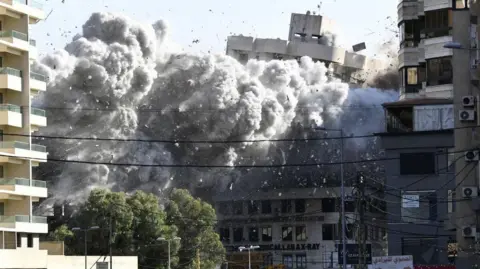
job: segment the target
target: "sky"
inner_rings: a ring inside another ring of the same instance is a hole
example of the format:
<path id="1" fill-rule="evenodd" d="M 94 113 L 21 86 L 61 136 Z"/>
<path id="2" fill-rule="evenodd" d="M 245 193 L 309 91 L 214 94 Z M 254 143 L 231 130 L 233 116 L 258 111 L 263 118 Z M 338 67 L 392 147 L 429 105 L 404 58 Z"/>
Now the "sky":
<path id="1" fill-rule="evenodd" d="M 304 13 L 308 10 L 327 17 L 334 20 L 338 29 L 339 41 L 342 47 L 348 48 L 357 43 L 366 42 L 367 50 L 363 53 L 375 57 L 379 47 L 387 41 L 396 40 L 396 17 L 398 0 L 303 0 L 299 1 L 283 0 L 245 0 L 239 1 L 209 0 L 101 0 L 36 0 L 44 3 L 45 14 L 49 14 L 46 20 L 32 27 L 32 35 L 42 53 L 47 53 L 63 48 L 76 34 L 81 32 L 81 27 L 92 13 L 102 11 L 123 13 L 132 18 L 145 23 L 152 23 L 160 19 L 166 20 L 169 25 L 172 40 L 189 51 L 200 52 L 225 53 L 226 39 L 229 35 L 241 35 L 263 38 L 287 38 L 291 12 Z M 198 38 L 199 43 L 191 43 Z"/>

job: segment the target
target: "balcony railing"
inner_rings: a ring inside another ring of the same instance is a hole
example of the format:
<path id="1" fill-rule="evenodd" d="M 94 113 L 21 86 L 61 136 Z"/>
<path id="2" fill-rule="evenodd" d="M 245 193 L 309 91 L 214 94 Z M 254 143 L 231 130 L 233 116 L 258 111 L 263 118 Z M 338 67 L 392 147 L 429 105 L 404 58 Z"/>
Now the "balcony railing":
<path id="1" fill-rule="evenodd" d="M 10 104 L 0 104 L 0 111 L 9 111 L 19 113 L 21 113 L 21 107 L 16 105 Z"/>
<path id="2" fill-rule="evenodd" d="M 0 74 L 13 75 L 13 76 L 22 77 L 22 73 L 21 70 L 16 69 L 9 67 L 4 67 L 0 68 Z"/>
<path id="3" fill-rule="evenodd" d="M 25 178 L 1 178 L 0 181 L 0 185 L 15 185 L 30 186 L 30 180 Z"/>
<path id="4" fill-rule="evenodd" d="M 40 3 L 36 1 L 32 0 L 14 0 L 14 2 L 25 5 L 31 6 L 31 7 L 39 9 L 43 9 L 43 5 Z"/>
<path id="5" fill-rule="evenodd" d="M 46 224 L 47 222 L 47 218 L 42 216 L 32 216 L 32 218 L 29 217 L 31 216 L 25 215 L 20 215 L 10 216 L 0 215 L 0 223 L 11 223 L 15 222 L 38 223 Z"/>
<path id="6" fill-rule="evenodd" d="M 47 218 L 42 216 L 33 216 L 32 219 L 32 223 L 36 223 L 47 224 Z"/>
<path id="7" fill-rule="evenodd" d="M 41 74 L 36 73 L 34 72 L 30 72 L 30 78 L 36 80 L 40 81 L 47 82 L 47 77 Z"/>
<path id="8" fill-rule="evenodd" d="M 36 47 L 36 40 L 32 39 L 30 39 L 29 42 L 30 45 Z"/>
<path id="9" fill-rule="evenodd" d="M 31 114 L 44 117 L 46 116 L 46 111 L 41 109 L 36 108 L 32 108 L 31 110 Z"/>
<path id="10" fill-rule="evenodd" d="M 28 41 L 28 35 L 24 33 L 19 32 L 14 30 L 9 30 L 11 31 L 0 31 L 0 37 L 3 38 L 7 37 L 11 37 L 25 41 L 29 42 Z"/>
<path id="11" fill-rule="evenodd" d="M 46 181 L 34 180 L 32 180 L 32 185 L 35 187 L 46 188 L 47 186 L 47 185 Z"/>
<path id="12" fill-rule="evenodd" d="M 4 148 L 2 149 L 9 148 L 15 148 L 27 150 L 30 150 L 30 146 L 29 144 L 25 142 L 15 141 L 2 141 L 4 142 L 0 142 L 0 148 Z M 46 147 L 42 145 L 35 144 L 31 144 L 31 150 L 34 151 L 42 152 L 46 152 Z"/>

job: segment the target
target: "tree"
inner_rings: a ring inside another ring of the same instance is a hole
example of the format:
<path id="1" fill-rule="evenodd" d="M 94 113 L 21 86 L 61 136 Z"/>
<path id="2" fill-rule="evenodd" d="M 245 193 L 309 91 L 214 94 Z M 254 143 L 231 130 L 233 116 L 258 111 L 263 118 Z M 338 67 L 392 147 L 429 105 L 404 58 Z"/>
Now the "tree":
<path id="1" fill-rule="evenodd" d="M 74 236 L 73 232 L 69 229 L 67 225 L 63 224 L 64 225 L 59 226 L 56 230 L 50 233 L 49 236 L 52 240 L 57 241 L 64 241 L 68 238 L 70 238 Z"/>
<path id="2" fill-rule="evenodd" d="M 176 268 L 196 268 L 196 263 L 197 255 L 200 255 L 201 265 L 201 269 L 213 269 L 220 263 L 224 261 L 225 254 L 225 250 L 220 240 L 219 236 L 215 231 L 216 216 L 214 208 L 210 205 L 202 201 L 191 196 L 187 190 L 178 189 L 174 189 L 171 193 L 165 209 L 167 217 L 165 222 L 169 225 L 178 227 L 178 235 L 181 239 L 181 246 L 178 252 L 179 266 Z"/>

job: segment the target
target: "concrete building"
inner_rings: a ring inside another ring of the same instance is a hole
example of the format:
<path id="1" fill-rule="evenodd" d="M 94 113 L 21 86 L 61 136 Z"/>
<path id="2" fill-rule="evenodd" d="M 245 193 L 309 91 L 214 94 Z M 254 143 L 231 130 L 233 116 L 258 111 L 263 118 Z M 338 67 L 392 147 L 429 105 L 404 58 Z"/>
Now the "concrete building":
<path id="1" fill-rule="evenodd" d="M 388 255 L 412 255 L 414 264 L 421 265 L 448 264 L 447 245 L 451 239 L 455 239 L 454 227 L 449 217 L 454 207 L 452 202 L 444 202 L 452 199 L 455 186 L 455 157 L 453 153 L 453 105 L 451 99 L 427 98 L 407 99 L 396 102 L 384 104 L 387 119 L 385 132 L 378 134 L 386 158 L 392 158 L 392 160 L 384 162 L 386 174 L 384 196 L 387 203 L 387 209 Z"/>
<path id="2" fill-rule="evenodd" d="M 214 197 L 218 223 L 218 231 L 227 251 L 228 268 L 244 268 L 248 263 L 247 253 L 240 253 L 238 247 L 243 246 L 257 245 L 261 248 L 255 250 L 252 262 L 252 268 L 263 268 L 270 265 L 283 265 L 287 268 L 338 268 L 338 254 L 336 246 L 339 242 L 341 232 L 339 224 L 340 212 L 339 187 L 325 188 L 301 188 L 261 190 L 253 188 L 242 188 L 236 185 L 234 191 L 226 191 Z M 383 240 L 386 232 L 381 226 L 369 226 L 367 232 L 368 237 L 367 244 L 372 244 L 372 256 L 381 256 L 385 255 Z M 347 201 L 345 205 L 346 211 L 348 243 L 354 243 L 356 236 L 356 217 L 354 201 Z M 369 215 L 368 219 L 378 218 L 378 212 L 374 215 Z M 347 187 L 347 193 L 352 193 L 352 187 Z M 377 222 L 381 223 L 383 217 Z"/>
<path id="3" fill-rule="evenodd" d="M 370 59 L 363 55 L 348 51 L 342 48 L 333 46 L 332 41 L 334 30 L 334 23 L 325 17 L 318 15 L 314 15 L 307 11 L 307 14 L 291 14 L 291 19 L 288 40 L 256 38 L 245 36 L 229 36 L 227 42 L 227 54 L 235 58 L 242 63 L 246 63 L 250 59 L 267 60 L 280 59 L 284 60 L 291 59 L 299 60 L 302 56 L 309 56 L 315 61 L 320 61 L 325 63 L 329 67 L 333 68 L 334 75 L 340 78 L 344 81 L 350 81 L 361 84 L 365 81 L 367 73 L 376 70 L 382 69 L 383 62 L 375 59 Z M 366 71 L 360 75 L 361 70 Z"/>
<path id="4" fill-rule="evenodd" d="M 452 49 L 444 48 L 444 44 L 452 40 L 452 33 L 454 26 L 452 14 L 452 8 L 456 0 L 403 0 L 398 5 L 398 19 L 400 43 L 399 58 L 399 70 L 401 86 L 401 99 L 422 97 L 433 98 L 452 98 L 453 86 Z"/>

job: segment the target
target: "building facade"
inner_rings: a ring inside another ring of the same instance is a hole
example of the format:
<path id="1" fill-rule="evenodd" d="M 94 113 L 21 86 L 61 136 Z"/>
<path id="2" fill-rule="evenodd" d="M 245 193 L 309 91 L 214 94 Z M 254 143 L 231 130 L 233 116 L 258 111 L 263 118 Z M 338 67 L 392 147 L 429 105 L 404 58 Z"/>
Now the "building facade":
<path id="1" fill-rule="evenodd" d="M 281 60 L 296 59 L 297 61 L 304 56 L 309 56 L 315 61 L 319 61 L 324 63 L 329 67 L 333 69 L 333 74 L 345 81 L 350 81 L 354 83 L 364 83 L 367 72 L 373 72 L 382 68 L 383 63 L 376 59 L 370 59 L 363 55 L 348 51 L 342 48 L 334 46 L 333 41 L 334 23 L 325 17 L 318 15 L 314 15 L 307 11 L 307 14 L 303 14 L 291 13 L 291 19 L 288 40 L 257 38 L 246 36 L 229 36 L 227 42 L 227 55 L 231 56 L 242 63 L 246 63 L 250 59 L 265 60 L 265 61 L 277 59 Z M 367 71 L 361 73 L 357 71 Z"/>
<path id="2" fill-rule="evenodd" d="M 46 125 L 45 111 L 31 107 L 31 99 L 34 94 L 46 90 L 46 78 L 41 75 L 31 72 L 31 62 L 37 58 L 37 52 L 35 40 L 31 39 L 29 31 L 31 25 L 35 24 L 46 17 L 40 5 L 32 0 L 0 0 L 0 141 L 0 268 L 43 268 L 36 266 L 23 266 L 38 258 L 47 260 L 47 252 L 39 248 L 39 234 L 47 233 L 48 229 L 46 217 L 32 215 L 33 204 L 41 198 L 47 197 L 47 190 L 45 182 L 32 179 L 32 168 L 47 160 L 47 154 L 45 146 L 33 144 L 29 134 Z"/>
<path id="3" fill-rule="evenodd" d="M 263 190 L 253 190 L 249 193 L 240 190 L 232 191 L 226 191 L 214 197 L 218 223 L 218 231 L 222 241 L 227 250 L 228 268 L 244 268 L 248 263 L 248 253 L 239 253 L 239 246 L 259 246 L 253 252 L 252 268 L 266 268 L 263 266 L 281 265 L 285 268 L 338 268 L 338 257 L 337 246 L 340 242 L 341 230 L 339 225 L 340 217 L 340 211 L 339 187 L 331 188 L 310 188 Z M 384 225 L 369 225 L 365 231 L 367 235 L 367 244 L 372 244 L 372 256 L 384 256 L 386 247 L 382 244 L 385 234 Z M 358 226 L 355 201 L 350 200 L 345 203 L 348 243 L 355 243 L 358 235 L 356 227 Z M 347 187 L 345 193 L 352 193 L 352 187 Z M 368 219 L 375 218 L 370 215 Z M 379 219 L 379 224 L 384 217 Z"/>
<path id="4" fill-rule="evenodd" d="M 455 161 L 453 133 L 453 105 L 451 99 L 429 98 L 403 99 L 397 102 L 384 104 L 387 119 L 385 132 L 379 134 L 381 145 L 385 152 L 386 158 L 391 160 L 384 162 L 386 175 L 384 196 L 387 206 L 388 255 L 412 255 L 415 265 L 449 264 L 448 245 L 455 237 L 454 226 L 449 218 L 454 210 L 455 170 Z"/>

